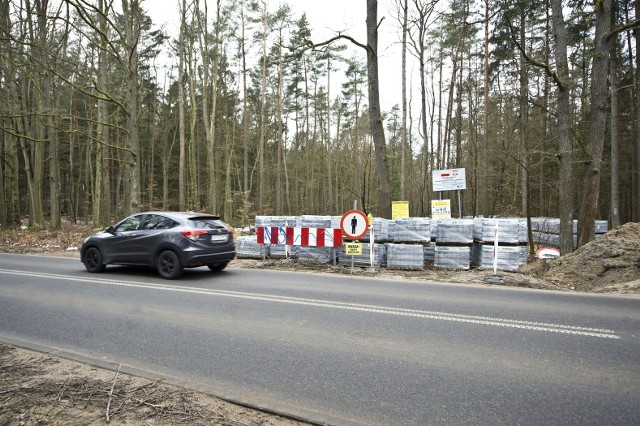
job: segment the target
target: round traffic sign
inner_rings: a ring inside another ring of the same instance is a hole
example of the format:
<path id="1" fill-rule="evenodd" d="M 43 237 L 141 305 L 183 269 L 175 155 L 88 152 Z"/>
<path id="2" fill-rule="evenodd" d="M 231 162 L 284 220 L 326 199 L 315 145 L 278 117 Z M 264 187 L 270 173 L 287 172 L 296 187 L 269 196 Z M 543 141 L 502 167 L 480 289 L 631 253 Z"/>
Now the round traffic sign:
<path id="1" fill-rule="evenodd" d="M 340 221 L 340 227 L 344 235 L 351 240 L 357 240 L 363 237 L 368 232 L 368 218 L 362 211 L 356 210 L 350 210 L 343 214 Z"/>

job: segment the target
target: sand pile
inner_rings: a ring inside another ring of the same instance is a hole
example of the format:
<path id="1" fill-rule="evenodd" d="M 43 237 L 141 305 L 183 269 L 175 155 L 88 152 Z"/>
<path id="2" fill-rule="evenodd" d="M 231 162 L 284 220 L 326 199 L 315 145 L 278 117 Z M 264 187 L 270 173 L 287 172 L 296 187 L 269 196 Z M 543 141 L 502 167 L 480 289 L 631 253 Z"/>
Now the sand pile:
<path id="1" fill-rule="evenodd" d="M 521 267 L 520 272 L 553 282 L 562 288 L 592 292 L 624 290 L 632 290 L 640 287 L 640 223 L 628 223 L 610 231 L 597 240 L 590 242 L 571 253 L 552 260 L 540 260 Z"/>

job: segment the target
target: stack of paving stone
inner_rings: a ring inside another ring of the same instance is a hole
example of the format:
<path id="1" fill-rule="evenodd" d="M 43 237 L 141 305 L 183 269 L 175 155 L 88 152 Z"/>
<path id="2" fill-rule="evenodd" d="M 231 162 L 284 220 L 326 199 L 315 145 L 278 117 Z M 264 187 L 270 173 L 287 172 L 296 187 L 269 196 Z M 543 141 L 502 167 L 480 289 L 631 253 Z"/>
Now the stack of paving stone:
<path id="1" fill-rule="evenodd" d="M 436 240 L 438 245 L 452 245 L 457 246 L 466 245 L 470 246 L 473 242 L 473 219 L 442 219 L 438 222 L 436 234 Z"/>
<path id="2" fill-rule="evenodd" d="M 531 219 L 532 223 L 532 231 L 534 241 L 542 246 L 560 247 L 560 219 L 556 218 L 535 217 Z M 604 220 L 596 220 L 594 225 L 595 235 L 595 239 L 599 238 L 608 231 L 608 221 Z M 573 220 L 573 240 L 574 248 L 577 247 L 578 239 L 578 220 Z"/>
<path id="3" fill-rule="evenodd" d="M 475 218 L 473 221 L 473 238 L 474 242 L 482 244 L 488 243 L 492 244 L 495 242 L 496 226 L 498 231 L 498 241 L 499 245 L 504 245 L 509 244 L 520 245 L 528 243 L 527 226 L 526 219 L 518 218 Z"/>
<path id="4" fill-rule="evenodd" d="M 466 270 L 470 269 L 470 259 L 471 247 L 467 246 L 443 246 L 439 244 L 435 246 L 434 255 L 434 267 L 439 268 L 449 269 Z"/>
<path id="5" fill-rule="evenodd" d="M 257 236 L 253 235 L 251 236 L 239 236 L 236 241 L 236 255 L 238 258 L 253 259 L 262 259 L 270 256 L 269 245 L 257 243 Z"/>
<path id="6" fill-rule="evenodd" d="M 469 219 L 439 219 L 436 230 L 436 240 L 437 244 L 434 251 L 434 268 L 461 269 L 465 270 L 470 268 L 470 258 L 471 246 L 473 242 L 473 220 Z"/>
<path id="7" fill-rule="evenodd" d="M 497 270 L 514 271 L 527 262 L 527 247 L 528 239 L 526 218 L 474 218 L 474 244 L 471 259 L 473 265 L 483 269 L 492 269 L 494 262 L 494 252 L 497 256 Z M 498 246 L 495 250 L 496 236 L 496 226 L 497 231 Z"/>
<path id="8" fill-rule="evenodd" d="M 332 216 L 307 215 L 302 215 L 297 223 L 300 223 L 296 226 L 302 227 L 313 228 L 324 228 L 328 229 L 332 228 Z"/>
<path id="9" fill-rule="evenodd" d="M 424 246 L 424 258 L 425 266 L 433 265 L 435 261 L 435 251 L 436 245 L 434 244 L 430 244 L 432 245 L 428 245 Z"/>
<path id="10" fill-rule="evenodd" d="M 411 218 L 398 218 L 393 221 L 393 235 L 391 241 L 398 243 L 417 243 L 425 245 L 430 244 L 431 240 L 431 222 L 430 218 L 416 217 Z"/>
<path id="11" fill-rule="evenodd" d="M 333 263 L 335 256 L 335 249 L 332 247 L 299 246 L 298 246 L 290 246 L 290 249 L 295 248 L 295 253 L 296 257 L 300 260 L 313 261 L 317 263 Z"/>
<path id="12" fill-rule="evenodd" d="M 283 228 L 286 226 L 290 227 L 294 227 L 298 226 L 301 220 L 301 216 L 256 216 L 256 228 L 260 226 L 271 227 L 278 227 Z"/>
<path id="13" fill-rule="evenodd" d="M 371 249 L 370 243 L 362 243 L 362 255 L 346 255 L 344 246 L 340 247 L 336 249 L 339 265 L 351 266 L 353 259 L 353 266 L 366 267 L 371 266 L 370 247 Z M 386 266 L 387 262 L 387 245 L 383 244 L 377 244 L 376 242 L 374 249 L 374 267 Z"/>
<path id="14" fill-rule="evenodd" d="M 527 262 L 528 247 L 524 246 L 498 246 L 496 251 L 494 245 L 488 245 L 474 244 L 472 250 L 471 261 L 473 265 L 477 266 L 481 269 L 492 269 L 494 262 L 494 251 L 497 255 L 497 260 L 496 269 L 506 271 L 517 271 L 519 267 Z"/>
<path id="15" fill-rule="evenodd" d="M 390 269 L 415 270 L 424 270 L 424 246 L 417 244 L 399 244 L 387 243 L 387 268 Z"/>
<path id="16" fill-rule="evenodd" d="M 381 243 L 389 241 L 389 220 L 382 218 L 375 218 L 374 216 L 373 221 L 374 239 L 375 239 L 374 243 Z M 359 241 L 366 242 L 370 242 L 370 233 L 368 230 L 367 232 Z"/>

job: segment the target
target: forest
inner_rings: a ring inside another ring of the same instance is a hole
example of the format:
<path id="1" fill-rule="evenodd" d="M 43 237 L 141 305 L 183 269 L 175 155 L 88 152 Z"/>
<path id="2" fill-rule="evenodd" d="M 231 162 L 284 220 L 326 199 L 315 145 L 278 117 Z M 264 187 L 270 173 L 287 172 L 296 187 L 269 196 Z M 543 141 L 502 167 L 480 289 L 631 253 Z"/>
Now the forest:
<path id="1" fill-rule="evenodd" d="M 570 222 L 579 218 L 579 245 L 592 240 L 594 219 L 607 219 L 612 227 L 640 219 L 640 54 L 640 1 L 582 0 L 382 0 L 360 0 L 367 13 L 367 41 L 342 32 L 327 40 L 317 39 L 306 15 L 296 15 L 286 2 L 275 5 L 260 0 L 175 0 L 179 26 L 171 32 L 152 21 L 147 8 L 156 1 L 130 0 L 0 0 L 0 225 L 2 229 L 26 222 L 31 227 L 57 229 L 63 221 L 105 225 L 133 212 L 148 210 L 194 210 L 218 214 L 234 227 L 250 224 L 256 215 L 340 215 L 358 201 L 360 210 L 390 219 L 390 200 L 409 201 L 410 216 L 431 216 L 431 200 L 450 197 L 453 211 L 468 216 L 560 217 L 563 251 L 571 251 Z M 378 90 L 385 85 L 372 70 L 377 61 L 377 30 L 383 26 L 395 30 L 402 54 L 395 77 L 403 84 L 398 103 L 389 110 L 379 110 Z M 432 171 L 465 168 L 468 187 L 459 193 L 433 193 Z M 417 84 L 409 83 L 408 75 L 417 75 Z M 342 81 L 336 91 L 331 81 Z"/>

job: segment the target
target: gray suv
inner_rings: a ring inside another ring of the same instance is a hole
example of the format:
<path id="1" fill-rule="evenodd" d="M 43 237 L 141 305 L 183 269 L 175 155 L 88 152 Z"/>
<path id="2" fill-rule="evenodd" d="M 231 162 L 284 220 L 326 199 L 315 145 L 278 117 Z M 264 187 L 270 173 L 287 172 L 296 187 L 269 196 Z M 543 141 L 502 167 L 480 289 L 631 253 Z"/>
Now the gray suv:
<path id="1" fill-rule="evenodd" d="M 104 271 L 108 264 L 149 266 L 155 268 L 161 277 L 167 279 L 176 279 L 182 275 L 184 268 L 206 266 L 213 271 L 222 271 L 236 254 L 232 230 L 216 216 L 189 212 L 145 212 L 135 214 L 104 230 L 85 239 L 81 248 L 81 261 L 89 272 L 95 273 Z"/>

